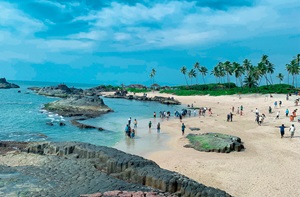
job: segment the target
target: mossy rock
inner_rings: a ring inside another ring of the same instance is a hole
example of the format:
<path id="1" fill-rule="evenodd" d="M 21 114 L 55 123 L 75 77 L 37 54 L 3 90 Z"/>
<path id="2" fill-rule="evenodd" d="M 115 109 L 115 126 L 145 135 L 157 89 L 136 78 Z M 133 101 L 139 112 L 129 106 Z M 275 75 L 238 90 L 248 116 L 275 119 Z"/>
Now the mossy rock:
<path id="1" fill-rule="evenodd" d="M 184 146 L 188 148 L 193 148 L 199 151 L 211 152 L 228 153 L 232 151 L 238 151 L 238 152 L 244 149 L 243 143 L 242 143 L 240 138 L 235 136 L 228 135 L 219 133 L 205 133 L 201 134 L 188 134 L 187 137 L 188 138 L 190 143 Z"/>

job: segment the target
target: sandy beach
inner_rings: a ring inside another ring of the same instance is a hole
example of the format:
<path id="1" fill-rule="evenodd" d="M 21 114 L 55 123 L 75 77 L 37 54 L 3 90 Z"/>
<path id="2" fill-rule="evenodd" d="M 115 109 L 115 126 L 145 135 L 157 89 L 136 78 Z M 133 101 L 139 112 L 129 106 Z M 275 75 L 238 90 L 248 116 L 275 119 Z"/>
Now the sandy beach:
<path id="1" fill-rule="evenodd" d="M 135 142 L 130 141 L 129 145 L 117 145 L 117 148 L 122 149 L 126 152 L 137 154 L 154 161 L 162 167 L 169 170 L 178 172 L 206 185 L 224 190 L 234 196 L 299 196 L 300 192 L 300 177 L 298 174 L 298 167 L 300 164 L 300 145 L 299 124 L 296 119 L 292 123 L 285 115 L 285 111 L 288 107 L 290 114 L 294 109 L 298 109 L 298 113 L 300 107 L 294 105 L 294 100 L 299 96 L 291 96 L 287 101 L 285 95 L 279 95 L 275 94 L 272 98 L 268 95 L 253 94 L 249 95 L 241 95 L 240 99 L 238 95 L 213 97 L 211 96 L 178 96 L 163 94 L 153 92 L 148 94 L 149 98 L 157 95 L 164 96 L 171 96 L 181 101 L 183 105 L 189 105 L 193 104 L 194 107 L 204 107 L 211 108 L 213 113 L 212 116 L 200 116 L 182 118 L 187 128 L 185 136 L 190 133 L 196 133 L 215 132 L 233 135 L 240 137 L 244 143 L 246 149 L 241 152 L 232 152 L 228 154 L 200 152 L 190 148 L 184 148 L 183 146 L 188 143 L 187 139 L 181 135 L 181 124 L 179 120 L 173 117 L 167 121 L 160 118 L 145 120 L 139 124 L 139 128 L 140 134 L 145 133 L 148 129 L 146 125 L 149 120 L 161 122 L 161 131 L 160 135 L 165 137 L 155 139 L 154 135 L 150 138 L 135 139 Z M 296 130 L 294 138 L 290 138 L 289 128 L 285 128 L 285 137 L 281 139 L 278 126 L 284 124 L 288 127 L 293 123 L 295 124 Z M 260 127 L 255 120 L 255 111 L 257 107 L 261 115 L 263 112 L 266 116 L 262 125 Z M 232 111 L 232 107 L 234 107 L 234 114 L 232 122 L 227 122 L 226 119 L 227 114 Z M 243 115 L 236 114 L 237 108 L 243 105 Z M 274 108 L 274 101 L 282 101 L 281 107 Z M 199 127 L 201 131 L 191 131 L 188 127 Z M 150 132 L 156 133 L 156 124 L 154 124 Z M 268 109 L 269 105 L 273 108 L 273 113 L 269 114 Z M 280 110 L 280 118 L 276 119 L 276 112 Z M 152 145 L 156 147 L 151 149 Z M 131 143 L 134 143 L 133 148 Z"/>

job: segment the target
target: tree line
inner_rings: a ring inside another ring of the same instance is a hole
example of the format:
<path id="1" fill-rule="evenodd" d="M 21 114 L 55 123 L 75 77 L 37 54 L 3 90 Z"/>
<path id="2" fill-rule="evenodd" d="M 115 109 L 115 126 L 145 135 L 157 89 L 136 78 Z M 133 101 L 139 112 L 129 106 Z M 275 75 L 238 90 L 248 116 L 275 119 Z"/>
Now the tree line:
<path id="1" fill-rule="evenodd" d="M 216 78 L 216 83 L 224 83 L 225 79 L 229 84 L 231 76 L 235 77 L 237 86 L 244 87 L 253 88 L 259 86 L 263 79 L 267 85 L 272 85 L 273 83 L 272 75 L 274 74 L 275 68 L 274 64 L 270 62 L 268 55 L 263 55 L 257 65 L 253 65 L 250 60 L 246 59 L 241 63 L 228 61 L 220 62 L 212 69 L 210 74 Z M 196 79 L 196 83 L 198 83 L 198 74 L 202 76 L 202 80 L 205 85 L 205 77 L 208 73 L 208 69 L 196 62 L 192 68 L 189 71 L 186 66 L 181 66 L 180 72 L 184 75 L 186 83 L 189 87 L 187 76 L 190 80 L 190 85 L 192 85 L 194 77 Z M 289 83 L 289 77 L 292 76 L 292 86 L 297 86 L 297 77 L 300 73 L 300 54 L 297 54 L 289 63 L 285 65 L 285 68 L 288 73 L 288 85 Z M 284 76 L 282 73 L 278 73 L 277 77 L 280 83 L 280 85 L 284 78 Z"/>

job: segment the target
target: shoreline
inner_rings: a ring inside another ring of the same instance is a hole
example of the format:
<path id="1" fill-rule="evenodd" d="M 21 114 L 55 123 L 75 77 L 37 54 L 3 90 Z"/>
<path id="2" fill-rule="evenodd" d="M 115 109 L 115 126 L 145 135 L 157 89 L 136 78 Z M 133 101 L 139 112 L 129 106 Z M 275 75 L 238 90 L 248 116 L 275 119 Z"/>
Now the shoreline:
<path id="1" fill-rule="evenodd" d="M 241 152 L 232 152 L 228 154 L 200 152 L 190 148 L 184 148 L 183 146 L 188 143 L 187 139 L 181 136 L 180 123 L 179 119 L 172 118 L 168 121 L 161 122 L 161 134 L 166 134 L 167 138 L 162 142 L 164 146 L 152 149 L 148 153 L 135 151 L 135 154 L 142 156 L 155 162 L 162 168 L 180 173 L 205 185 L 221 189 L 235 196 L 298 196 L 300 189 L 296 186 L 300 179 L 296 172 L 297 167 L 300 162 L 300 154 L 296 151 L 300 149 L 300 137 L 298 128 L 300 125 L 296 119 L 293 123 L 296 127 L 295 137 L 291 139 L 288 129 L 285 129 L 285 137 L 281 140 L 278 127 L 283 124 L 289 127 L 291 124 L 289 118 L 285 116 L 285 109 L 288 108 L 291 112 L 295 109 L 299 109 L 299 106 L 294 106 L 294 99 L 299 97 L 293 96 L 287 102 L 285 95 L 275 94 L 271 99 L 268 95 L 254 94 L 242 95 L 240 99 L 239 95 L 225 96 L 172 96 L 177 99 L 184 105 L 191 105 L 193 102 L 194 107 L 211 107 L 213 113 L 211 117 L 187 117 L 182 120 L 186 125 L 186 129 L 185 136 L 190 133 L 218 132 L 237 136 L 241 138 L 245 146 L 245 150 Z M 233 105 L 236 111 L 237 107 L 242 105 L 244 109 L 243 117 L 234 113 L 233 122 L 226 122 L 226 116 L 232 109 Z M 255 109 L 257 108 L 267 116 L 261 127 L 255 121 Z M 274 109 L 274 101 L 283 101 L 282 106 Z M 171 95 L 152 92 L 148 94 L 150 97 L 155 95 L 166 96 Z M 190 131 L 189 127 L 199 127 L 201 131 Z M 279 120 L 275 119 L 276 111 L 280 111 L 280 116 Z M 269 105 L 273 108 L 273 113 L 269 115 L 268 110 Z"/>

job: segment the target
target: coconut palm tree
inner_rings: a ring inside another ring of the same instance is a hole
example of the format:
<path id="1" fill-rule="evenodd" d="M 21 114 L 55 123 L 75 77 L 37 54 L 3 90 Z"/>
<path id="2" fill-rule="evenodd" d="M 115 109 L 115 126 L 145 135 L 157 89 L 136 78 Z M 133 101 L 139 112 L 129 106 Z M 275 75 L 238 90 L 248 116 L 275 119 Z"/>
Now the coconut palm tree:
<path id="1" fill-rule="evenodd" d="M 221 62 L 219 62 L 213 69 L 211 72 L 211 74 L 215 76 L 217 80 L 218 78 L 219 80 L 218 84 L 219 83 L 221 83 L 221 80 L 225 75 L 226 74 L 224 70 L 223 63 Z"/>
<path id="2" fill-rule="evenodd" d="M 252 88 L 257 87 L 258 83 L 257 85 L 257 81 L 254 76 L 250 74 L 250 71 L 249 74 L 245 77 L 244 81 L 244 85 L 248 87 L 248 88 Z"/>
<path id="3" fill-rule="evenodd" d="M 278 75 L 276 76 L 279 80 L 279 81 L 281 85 L 282 80 L 283 82 L 284 76 L 282 73 L 278 73 Z"/>
<path id="4" fill-rule="evenodd" d="M 288 73 L 288 84 L 290 84 L 289 79 L 289 77 L 292 71 L 292 67 L 291 64 L 286 64 L 286 69 Z"/>
<path id="5" fill-rule="evenodd" d="M 191 86 L 192 84 L 192 78 L 196 78 L 197 75 L 195 70 L 193 69 L 191 69 L 188 74 L 188 75 L 191 80 Z"/>
<path id="6" fill-rule="evenodd" d="M 232 75 L 233 70 L 232 63 L 231 65 L 230 61 L 227 61 L 223 63 L 223 67 L 227 77 L 227 83 L 230 83 L 230 75 Z"/>
<path id="7" fill-rule="evenodd" d="M 184 75 L 187 85 L 188 87 L 188 82 L 186 76 L 187 70 L 186 66 L 183 66 L 180 70 L 183 75 Z"/>
<path id="8" fill-rule="evenodd" d="M 196 62 L 194 65 L 194 69 L 197 74 L 197 71 L 199 71 L 200 66 L 199 62 Z M 196 82 L 198 85 L 198 80 L 196 76 Z"/>
<path id="9" fill-rule="evenodd" d="M 205 66 L 201 66 L 199 69 L 199 73 L 200 72 L 202 76 L 203 82 L 205 85 L 204 75 L 205 77 L 208 72 L 208 70 Z"/>
<path id="10" fill-rule="evenodd" d="M 219 67 L 217 66 L 215 66 L 211 72 L 211 75 L 214 75 L 216 78 L 216 83 L 220 83 L 220 74 Z"/>
<path id="11" fill-rule="evenodd" d="M 249 61 L 251 60 L 245 59 L 243 62 L 242 66 L 243 66 L 247 76 L 248 74 L 249 73 L 252 66 L 251 62 Z"/>
<path id="12" fill-rule="evenodd" d="M 154 83 L 154 78 L 156 74 L 156 71 L 153 67 L 150 74 L 150 77 L 153 81 L 152 86 Z"/>
<path id="13" fill-rule="evenodd" d="M 243 67 L 238 63 L 237 62 L 233 62 L 232 64 L 233 68 L 233 72 L 236 78 L 236 85 L 238 85 L 237 81 L 239 78 L 241 88 L 242 86 L 242 78 L 241 78 L 245 71 Z"/>
<path id="14" fill-rule="evenodd" d="M 293 82 L 292 84 L 293 86 L 296 85 L 297 88 L 297 81 L 296 79 L 296 84 L 295 84 L 295 80 L 300 73 L 300 68 L 298 64 L 297 59 L 293 59 L 290 64 L 291 69 L 290 73 L 291 73 L 293 78 Z"/>

